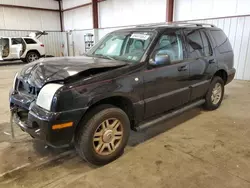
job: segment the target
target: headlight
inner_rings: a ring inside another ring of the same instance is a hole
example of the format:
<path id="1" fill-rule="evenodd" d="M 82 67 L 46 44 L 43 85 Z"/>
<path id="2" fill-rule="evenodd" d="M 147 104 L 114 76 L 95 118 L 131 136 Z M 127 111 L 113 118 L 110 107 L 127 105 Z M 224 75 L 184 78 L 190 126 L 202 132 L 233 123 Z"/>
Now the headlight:
<path id="1" fill-rule="evenodd" d="M 40 91 L 36 101 L 36 104 L 41 107 L 49 111 L 51 110 L 51 106 L 53 99 L 54 96 L 57 90 L 63 86 L 64 85 L 51 83 L 46 85 L 40 90 Z"/>

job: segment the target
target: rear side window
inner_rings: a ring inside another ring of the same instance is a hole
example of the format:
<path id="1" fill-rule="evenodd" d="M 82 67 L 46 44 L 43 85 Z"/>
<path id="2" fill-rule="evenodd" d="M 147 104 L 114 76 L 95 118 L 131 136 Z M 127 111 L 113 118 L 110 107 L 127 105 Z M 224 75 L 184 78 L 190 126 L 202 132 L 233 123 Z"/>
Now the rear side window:
<path id="1" fill-rule="evenodd" d="M 22 39 L 20 38 L 12 38 L 11 41 L 12 41 L 12 45 L 22 44 Z"/>
<path id="2" fill-rule="evenodd" d="M 211 33 L 216 43 L 216 47 L 217 46 L 220 53 L 224 53 L 232 51 L 232 48 L 230 43 L 227 37 L 224 33 L 223 31 L 219 30 L 212 30 Z"/>
<path id="3" fill-rule="evenodd" d="M 187 43 L 188 50 L 192 57 L 199 57 L 203 56 L 203 45 L 200 33 L 198 30 L 189 30 L 185 31 L 185 32 Z"/>
<path id="4" fill-rule="evenodd" d="M 27 44 L 37 44 L 35 40 L 28 38 L 26 38 L 24 39 Z"/>
<path id="5" fill-rule="evenodd" d="M 212 51 L 211 45 L 207 36 L 204 31 L 201 31 L 201 35 L 203 43 L 203 47 L 204 55 L 207 56 L 211 56 L 213 54 Z"/>
<path id="6" fill-rule="evenodd" d="M 191 58 L 204 57 L 211 56 L 212 54 L 212 50 L 211 45 L 207 36 L 205 32 L 199 29 L 195 29 L 197 30 L 185 30 L 184 33 L 186 37 L 187 49 Z"/>

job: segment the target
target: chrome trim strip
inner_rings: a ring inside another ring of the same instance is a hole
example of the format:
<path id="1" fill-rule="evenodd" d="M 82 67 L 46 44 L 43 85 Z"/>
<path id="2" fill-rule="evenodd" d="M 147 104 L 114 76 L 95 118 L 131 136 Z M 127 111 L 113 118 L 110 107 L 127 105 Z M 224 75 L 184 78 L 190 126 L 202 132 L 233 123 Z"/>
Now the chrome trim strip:
<path id="1" fill-rule="evenodd" d="M 146 103 L 154 101 L 159 99 L 162 98 L 172 95 L 176 93 L 182 92 L 183 91 L 191 89 L 188 87 L 184 87 L 186 88 L 183 88 L 176 90 L 166 93 L 162 94 L 152 97 L 145 99 L 145 101 Z"/>

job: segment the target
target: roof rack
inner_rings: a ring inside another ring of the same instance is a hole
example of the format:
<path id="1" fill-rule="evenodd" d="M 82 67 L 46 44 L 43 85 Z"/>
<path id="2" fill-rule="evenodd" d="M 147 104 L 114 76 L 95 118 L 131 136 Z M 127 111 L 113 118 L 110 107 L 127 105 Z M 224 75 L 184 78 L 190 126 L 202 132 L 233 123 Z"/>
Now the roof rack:
<path id="1" fill-rule="evenodd" d="M 136 27 L 144 27 L 157 26 L 166 26 L 169 24 L 167 23 L 154 23 L 152 24 L 148 24 L 136 25 Z"/>
<path id="2" fill-rule="evenodd" d="M 212 24 L 202 23 L 197 23 L 193 22 L 195 23 L 189 22 L 173 22 L 176 23 L 178 26 L 178 24 L 182 24 L 191 25 L 189 26 L 194 25 L 195 25 L 200 27 L 205 26 L 215 27 L 216 26 Z"/>
<path id="3" fill-rule="evenodd" d="M 216 27 L 216 26 L 212 24 L 202 23 L 194 23 L 190 22 L 192 23 L 186 22 L 169 22 L 164 23 L 160 23 L 150 24 L 139 25 L 135 27 L 143 27 L 158 26 L 166 26 L 177 25 L 175 26 L 179 25 L 192 26 L 202 27 L 205 26 Z"/>

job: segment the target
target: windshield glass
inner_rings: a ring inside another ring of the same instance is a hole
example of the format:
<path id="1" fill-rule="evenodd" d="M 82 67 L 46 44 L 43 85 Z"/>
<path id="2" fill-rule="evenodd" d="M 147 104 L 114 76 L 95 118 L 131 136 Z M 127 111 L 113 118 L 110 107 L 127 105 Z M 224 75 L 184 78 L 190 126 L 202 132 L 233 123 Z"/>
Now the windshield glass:
<path id="1" fill-rule="evenodd" d="M 153 36 L 152 32 L 120 32 L 116 32 L 118 33 L 113 33 L 106 36 L 102 41 L 92 48 L 87 55 L 104 58 L 111 59 L 128 61 L 133 62 L 140 62 L 140 61 L 152 40 Z"/>

